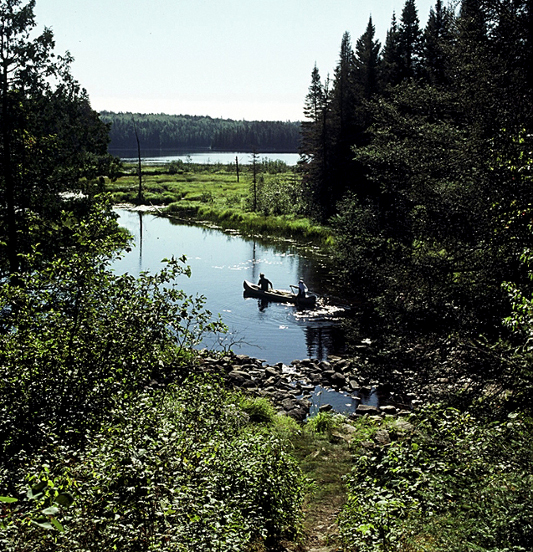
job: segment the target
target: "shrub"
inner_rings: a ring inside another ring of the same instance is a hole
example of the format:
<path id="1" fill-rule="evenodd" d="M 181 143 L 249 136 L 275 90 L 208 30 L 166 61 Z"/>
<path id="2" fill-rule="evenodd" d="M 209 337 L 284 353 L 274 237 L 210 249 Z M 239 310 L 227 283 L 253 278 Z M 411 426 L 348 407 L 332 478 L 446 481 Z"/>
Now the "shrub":
<path id="1" fill-rule="evenodd" d="M 530 550 L 533 536 L 533 505 L 529 498 L 533 492 L 533 452 L 530 445 L 533 428 L 531 422 L 512 414 L 506 422 L 481 423 L 472 416 L 453 409 L 433 406 L 419 413 L 412 438 L 392 442 L 390 446 L 376 449 L 357 457 L 355 466 L 347 481 L 349 498 L 340 518 L 341 537 L 346 547 L 363 551 L 392 550 L 424 550 L 430 552 L 442 551 L 487 550 L 494 552 Z"/>
<path id="2" fill-rule="evenodd" d="M 250 422 L 272 424 L 276 415 L 275 409 L 270 401 L 263 397 L 249 397 L 243 396 L 240 403 L 240 408 L 249 415 Z"/>
<path id="3" fill-rule="evenodd" d="M 314 432 L 323 434 L 327 434 L 339 427 L 340 423 L 338 417 L 334 415 L 330 412 L 320 412 L 315 416 L 309 418 L 307 422 L 307 426 Z"/>
<path id="4" fill-rule="evenodd" d="M 61 521 L 67 532 L 47 531 L 26 522 L 8 503 L 5 508 L 0 536 L 8 550 L 100 551 L 117 549 L 124 552 L 144 550 L 211 551 L 245 550 L 251 543 L 273 541 L 298 525 L 302 497 L 301 476 L 296 464 L 286 452 L 286 444 L 274 433 L 247 431 L 248 417 L 238 406 L 239 400 L 227 393 L 215 381 L 193 378 L 183 385 L 162 391 L 136 393 L 127 405 L 113 413 L 112 419 L 90 437 L 88 448 L 75 451 L 60 447 L 48 451 L 47 464 L 52 466 L 45 482 L 62 480 L 75 501 Z M 30 474 L 33 483 L 45 481 L 39 467 L 45 456 L 27 463 L 18 472 Z"/>

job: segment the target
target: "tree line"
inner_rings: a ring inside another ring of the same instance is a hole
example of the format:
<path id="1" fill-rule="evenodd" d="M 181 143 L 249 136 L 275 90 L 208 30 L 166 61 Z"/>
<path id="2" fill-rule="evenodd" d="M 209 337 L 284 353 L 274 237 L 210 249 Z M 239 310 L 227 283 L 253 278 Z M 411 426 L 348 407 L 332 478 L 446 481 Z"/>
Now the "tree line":
<path id="1" fill-rule="evenodd" d="M 512 449 L 512 461 L 525 481 L 533 463 L 526 444 L 531 438 L 531 426 L 521 422 L 513 426 L 512 419 L 531 419 L 533 399 L 532 344 L 533 146 L 533 2 L 526 0 L 465 0 L 447 5 L 437 0 L 422 28 L 414 0 L 407 0 L 398 18 L 394 15 L 383 46 L 376 38 L 372 18 L 353 46 L 348 31 L 342 37 L 339 58 L 331 77 L 322 78 L 318 67 L 313 67 L 302 126 L 301 172 L 308 214 L 335 228 L 339 273 L 344 275 L 342 293 L 356 293 L 362 302 L 357 316 L 348 323 L 349 347 L 372 376 L 398 390 L 413 382 L 428 402 L 455 408 L 429 415 L 426 428 L 420 426 L 421 445 L 394 444 L 371 459 L 363 453 L 348 482 L 348 505 L 341 518 L 341 529 L 349 550 L 403 549 L 462 550 L 471 545 L 483 550 L 530 549 L 532 540 L 531 510 L 518 512 L 523 497 L 533 492 L 530 477 L 522 490 L 507 484 L 499 495 L 497 478 L 515 478 L 501 463 L 503 451 Z M 485 520 L 477 527 L 467 526 L 463 512 L 473 504 L 481 514 L 468 514 L 467 519 Z M 473 419 L 462 446 L 445 444 L 447 434 L 458 440 Z M 461 464 L 471 466 L 477 462 L 480 469 L 463 481 Z M 513 436 L 493 433 L 492 422 L 511 429 Z M 438 488 L 462 489 L 456 495 L 439 498 Z M 428 473 L 435 485 L 430 491 L 416 473 Z M 373 343 L 364 354 L 356 345 L 368 335 Z M 469 487 L 473 480 L 484 481 L 488 494 Z M 432 467 L 423 468 L 425 453 L 430 451 Z M 484 450 L 476 461 L 469 454 L 474 450 Z M 414 521 L 419 526 L 411 533 L 408 525 Z M 511 520 L 520 519 L 519 530 Z"/>
<path id="2" fill-rule="evenodd" d="M 352 45 L 348 31 L 342 38 L 339 59 L 332 77 L 323 79 L 315 66 L 305 103 L 300 166 L 309 214 L 335 226 L 346 285 L 372 298 L 377 327 L 393 329 L 394 339 L 412 340 L 421 335 L 448 336 L 464 343 L 465 336 L 485 335 L 494 340 L 504 335 L 502 320 L 511 307 L 502 282 L 513 282 L 522 289 L 531 290 L 527 267 L 519 258 L 531 245 L 533 190 L 531 183 L 533 96 L 532 40 L 533 6 L 527 1 L 464 0 L 455 8 L 438 0 L 430 12 L 426 26 L 421 28 L 414 0 L 407 0 L 398 20 L 394 14 L 383 48 L 377 39 L 371 17 L 363 35 Z M 453 348 L 450 341 L 439 350 L 444 357 Z"/>
<path id="3" fill-rule="evenodd" d="M 298 152 L 300 137 L 300 122 L 264 121 L 240 121 L 202 116 L 154 114 L 117 113 L 105 111 L 100 113 L 101 120 L 110 124 L 110 151 L 117 153 L 124 149 L 137 150 L 137 136 L 143 150 L 157 151 L 162 150 L 179 150 L 212 149 L 226 151 Z"/>

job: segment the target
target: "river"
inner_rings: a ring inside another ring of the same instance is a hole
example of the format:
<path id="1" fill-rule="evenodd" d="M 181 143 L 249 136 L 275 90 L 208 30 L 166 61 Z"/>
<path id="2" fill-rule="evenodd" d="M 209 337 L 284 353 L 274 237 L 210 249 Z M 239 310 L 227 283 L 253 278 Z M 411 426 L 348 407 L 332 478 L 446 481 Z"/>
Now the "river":
<path id="1" fill-rule="evenodd" d="M 328 256 L 315 249 L 304 248 L 290 242 L 268 242 L 258 239 L 252 239 L 210 228 L 175 223 L 169 219 L 146 213 L 117 209 L 120 224 L 131 232 L 136 246 L 114 265 L 116 272 L 137 275 L 142 271 L 157 272 L 162 266 L 162 259 L 185 255 L 193 273 L 191 279 L 184 277 L 178 286 L 190 295 L 201 294 L 207 298 L 206 306 L 213 314 L 220 314 L 229 331 L 221 347 L 231 347 L 233 351 L 259 358 L 272 365 L 280 362 L 288 365 L 292 360 L 308 358 L 325 359 L 330 354 L 342 354 L 344 341 L 339 322 L 346 310 L 328 297 L 333 289 Z M 295 306 L 276 303 L 267 303 L 243 296 L 243 280 L 257 281 L 262 271 L 272 281 L 275 288 L 286 289 L 303 277 L 310 290 L 321 297 L 319 307 L 313 310 L 298 310 Z M 220 348 L 220 344 L 213 337 L 201 344 L 209 348 Z"/>

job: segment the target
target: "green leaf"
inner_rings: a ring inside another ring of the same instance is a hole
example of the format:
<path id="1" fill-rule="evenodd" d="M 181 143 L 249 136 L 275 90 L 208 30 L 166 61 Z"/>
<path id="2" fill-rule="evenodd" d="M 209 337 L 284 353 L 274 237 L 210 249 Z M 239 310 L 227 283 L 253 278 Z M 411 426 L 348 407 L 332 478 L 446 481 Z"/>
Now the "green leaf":
<path id="1" fill-rule="evenodd" d="M 34 525 L 47 530 L 52 530 L 54 527 L 50 521 L 49 522 L 47 518 L 39 518 L 37 521 L 33 520 L 30 522 Z"/>
<path id="2" fill-rule="evenodd" d="M 6 497 L 0 496 L 0 502 L 9 503 L 13 503 L 18 501 L 18 499 L 11 497 Z"/>
<path id="3" fill-rule="evenodd" d="M 74 499 L 73 495 L 67 492 L 63 492 L 58 495 L 55 499 L 56 503 L 62 506 L 67 507 L 71 506 L 75 499 Z"/>
<path id="4" fill-rule="evenodd" d="M 57 519 L 53 518 L 52 518 L 51 522 L 52 524 L 58 531 L 63 532 L 65 531 L 64 527 L 62 525 Z"/>
<path id="5" fill-rule="evenodd" d="M 60 510 L 56 507 L 52 506 L 42 510 L 41 512 L 46 515 L 51 515 L 53 516 L 59 513 Z"/>
<path id="6" fill-rule="evenodd" d="M 42 496 L 42 491 L 47 487 L 47 483 L 48 482 L 44 481 L 33 487 L 28 491 L 27 496 L 30 499 L 36 499 Z"/>

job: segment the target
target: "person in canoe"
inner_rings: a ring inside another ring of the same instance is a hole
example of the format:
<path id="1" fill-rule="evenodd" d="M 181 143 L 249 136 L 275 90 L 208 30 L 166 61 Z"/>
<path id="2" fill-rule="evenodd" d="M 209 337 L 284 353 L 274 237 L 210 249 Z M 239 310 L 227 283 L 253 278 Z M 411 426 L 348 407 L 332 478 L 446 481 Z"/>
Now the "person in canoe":
<path id="1" fill-rule="evenodd" d="M 291 285 L 291 288 L 298 289 L 298 295 L 297 293 L 298 298 L 306 298 L 307 296 L 308 289 L 302 277 L 301 279 L 300 277 L 299 284 L 296 286 Z"/>
<path id="2" fill-rule="evenodd" d="M 264 273 L 260 273 L 258 284 L 262 291 L 267 291 L 270 289 L 268 288 L 273 289 L 273 286 L 270 280 L 269 280 L 265 277 Z"/>

